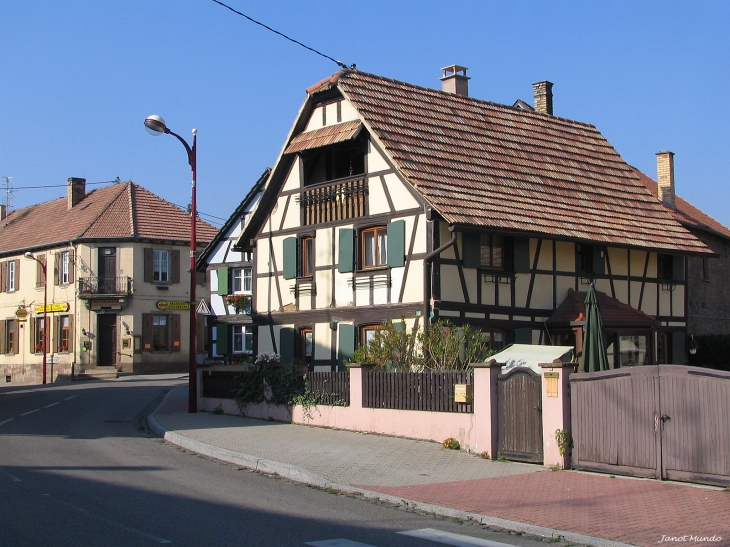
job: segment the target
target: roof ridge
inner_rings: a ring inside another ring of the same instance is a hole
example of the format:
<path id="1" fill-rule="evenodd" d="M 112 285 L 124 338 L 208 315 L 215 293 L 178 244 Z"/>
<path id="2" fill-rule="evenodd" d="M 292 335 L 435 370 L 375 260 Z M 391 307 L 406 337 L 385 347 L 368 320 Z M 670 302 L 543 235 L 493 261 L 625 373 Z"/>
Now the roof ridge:
<path id="1" fill-rule="evenodd" d="M 75 237 L 81 237 L 85 234 L 106 214 L 109 209 L 109 207 L 122 193 L 127 185 L 132 184 L 129 181 L 122 183 L 121 182 L 119 191 L 116 193 L 107 201 L 106 205 L 94 219 L 88 223 L 88 224 L 81 232 L 81 233 Z"/>
<path id="2" fill-rule="evenodd" d="M 379 75 L 358 70 L 347 70 L 342 73 L 336 81 L 337 87 L 351 75 L 361 75 L 401 85 L 428 93 L 434 93 L 446 97 L 467 103 L 476 103 L 501 109 L 521 115 L 529 115 L 535 117 L 540 117 L 551 120 L 565 122 L 570 125 L 574 124 L 579 126 L 588 127 L 598 131 L 596 127 L 592 124 L 536 111 L 528 111 L 516 107 L 474 97 L 461 95 L 437 89 L 410 83 Z"/>
<path id="3" fill-rule="evenodd" d="M 130 181 L 131 183 L 129 189 L 130 224 L 130 231 L 133 237 L 137 237 L 137 230 L 136 211 L 134 195 L 135 194 L 136 184 Z"/>

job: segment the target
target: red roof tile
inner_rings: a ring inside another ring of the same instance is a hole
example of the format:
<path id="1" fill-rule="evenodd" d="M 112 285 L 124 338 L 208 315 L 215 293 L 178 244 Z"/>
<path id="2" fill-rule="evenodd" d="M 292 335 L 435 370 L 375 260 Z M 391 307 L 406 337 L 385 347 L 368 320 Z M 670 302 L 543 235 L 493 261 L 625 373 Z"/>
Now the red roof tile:
<path id="1" fill-rule="evenodd" d="M 654 324 L 655 318 L 631 307 L 601 292 L 596 291 L 597 298 L 604 326 L 608 327 L 617 326 L 627 327 L 632 326 L 642 326 L 649 327 Z M 546 322 L 548 325 L 561 326 L 572 323 L 585 321 L 585 304 L 586 292 L 579 292 L 569 289 L 567 296 Z"/>
<path id="2" fill-rule="evenodd" d="M 730 238 L 730 229 L 729 229 L 679 196 L 675 196 L 675 200 L 676 210 L 666 205 L 664 205 L 677 221 L 686 226 L 702 230 L 714 232 L 727 238 Z M 640 180 L 651 193 L 658 199 L 658 183 L 637 169 L 633 168 Z"/>
<path id="3" fill-rule="evenodd" d="M 646 189 L 635 172 L 593 126 L 548 115 L 420 87 L 362 72 L 342 71 L 310 88 L 310 92 L 322 91 L 336 85 L 357 109 L 371 134 L 380 141 L 401 172 L 448 222 L 454 224 L 585 240 L 618 245 L 694 253 L 710 253 L 709 249 L 674 219 Z"/>
<path id="4" fill-rule="evenodd" d="M 76 240 L 106 238 L 132 238 L 180 241 L 190 241 L 190 214 L 131 181 L 97 189 L 90 192 L 72 209 L 68 209 L 66 197 L 31 206 L 11 212 L 4 222 L 0 222 L 0 253 L 9 253 Z M 217 232 L 216 227 L 198 219 L 196 239 L 203 244 L 212 240 Z"/>
<path id="5" fill-rule="evenodd" d="M 302 133 L 293 139 L 285 151 L 285 153 L 292 153 L 325 146 L 345 141 L 356 137 L 362 127 L 362 123 L 358 120 L 355 120 L 325 127 L 315 130 Z"/>

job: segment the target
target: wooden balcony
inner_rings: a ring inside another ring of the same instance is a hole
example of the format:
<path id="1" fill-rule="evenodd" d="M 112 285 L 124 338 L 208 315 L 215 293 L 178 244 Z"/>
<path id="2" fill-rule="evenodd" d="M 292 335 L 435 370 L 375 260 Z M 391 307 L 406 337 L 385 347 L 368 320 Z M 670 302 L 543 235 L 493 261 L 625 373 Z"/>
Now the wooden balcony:
<path id="1" fill-rule="evenodd" d="M 341 180 L 336 183 L 329 182 L 307 188 L 300 196 L 298 200 L 304 212 L 304 225 L 310 225 L 366 216 L 366 202 L 368 190 L 367 182 L 363 178 Z"/>
<path id="2" fill-rule="evenodd" d="M 79 278 L 78 283 L 78 288 L 79 298 L 84 299 L 98 298 L 100 295 L 106 296 L 123 297 L 130 296 L 133 291 L 133 287 L 132 278 L 125 276 L 113 276 L 109 277 L 89 277 Z"/>

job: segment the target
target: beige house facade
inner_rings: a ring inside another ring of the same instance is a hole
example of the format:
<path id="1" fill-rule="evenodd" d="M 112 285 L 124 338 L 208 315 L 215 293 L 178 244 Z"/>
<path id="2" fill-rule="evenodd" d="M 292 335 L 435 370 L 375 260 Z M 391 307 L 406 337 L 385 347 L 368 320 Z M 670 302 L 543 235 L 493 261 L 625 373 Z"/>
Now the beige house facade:
<path id="1" fill-rule="evenodd" d="M 124 182 L 87 192 L 84 179 L 71 178 L 68 182 L 68 197 L 0 215 L 0 354 L 0 368 L 5 384 L 44 384 L 43 362 L 45 353 L 45 382 L 94 370 L 116 370 L 120 372 L 141 373 L 186 370 L 188 359 L 190 282 L 180 260 L 189 254 L 189 214 L 134 183 Z M 199 221 L 198 232 L 202 247 L 215 236 L 216 228 Z M 204 277 L 200 275 L 201 291 L 205 297 Z M 204 337 L 198 341 L 203 352 Z"/>

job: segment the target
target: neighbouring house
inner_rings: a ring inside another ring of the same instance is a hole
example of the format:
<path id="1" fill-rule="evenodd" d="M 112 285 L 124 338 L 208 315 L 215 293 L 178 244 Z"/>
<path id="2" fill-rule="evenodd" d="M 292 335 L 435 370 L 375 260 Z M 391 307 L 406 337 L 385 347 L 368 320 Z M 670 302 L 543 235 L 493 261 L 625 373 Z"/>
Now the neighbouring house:
<path id="1" fill-rule="evenodd" d="M 210 302 L 207 329 L 208 346 L 205 357 L 210 360 L 225 360 L 230 364 L 253 353 L 253 331 L 250 300 L 253 293 L 253 250 L 237 251 L 232 248 L 248 221 L 252 212 L 258 204 L 271 170 L 267 168 L 213 239 L 199 257 L 197 267 L 199 272 L 205 272 L 209 285 Z"/>
<path id="2" fill-rule="evenodd" d="M 131 181 L 118 183 L 87 192 L 85 178 L 69 178 L 67 197 L 34 205 L 8 213 L 0 207 L 0 367 L 6 383 L 39 383 L 43 381 L 43 352 L 46 345 L 46 382 L 52 382 L 60 375 L 70 375 L 102 367 L 137 373 L 187 370 L 190 297 L 189 278 L 181 262 L 181 255 L 188 256 L 190 241 L 190 214 Z M 198 221 L 198 240 L 201 249 L 216 236 L 217 229 L 202 221 Z"/>
<path id="3" fill-rule="evenodd" d="M 637 170 L 637 174 L 650 192 L 662 202 L 675 219 L 715 252 L 716 257 L 689 257 L 687 268 L 687 332 L 691 335 L 730 335 L 730 229 L 695 207 L 675 193 L 674 153 L 667 151 L 657 153 L 657 182 Z"/>
<path id="4" fill-rule="evenodd" d="M 307 89 L 307 96 L 273 168 L 259 205 L 235 245 L 239 251 L 255 251 L 253 308 L 256 351 L 280 352 L 283 361 L 302 360 L 316 370 L 330 370 L 350 359 L 357 344 L 366 342 L 384 320 L 405 318 L 409 327 L 443 319 L 480 328 L 496 350 L 512 342 L 574 346 L 581 355 L 584 315 L 572 305 L 594 281 L 602 303 L 615 309 L 609 342 L 611 365 L 685 362 L 690 299 L 687 286 L 688 260 L 712 261 L 718 255 L 651 194 L 640 177 L 593 125 L 554 116 L 552 82 L 534 83 L 535 107 L 518 100 L 512 107 L 468 97 L 467 68 L 455 65 L 443 69 L 442 90 L 430 89 L 346 68 Z"/>

